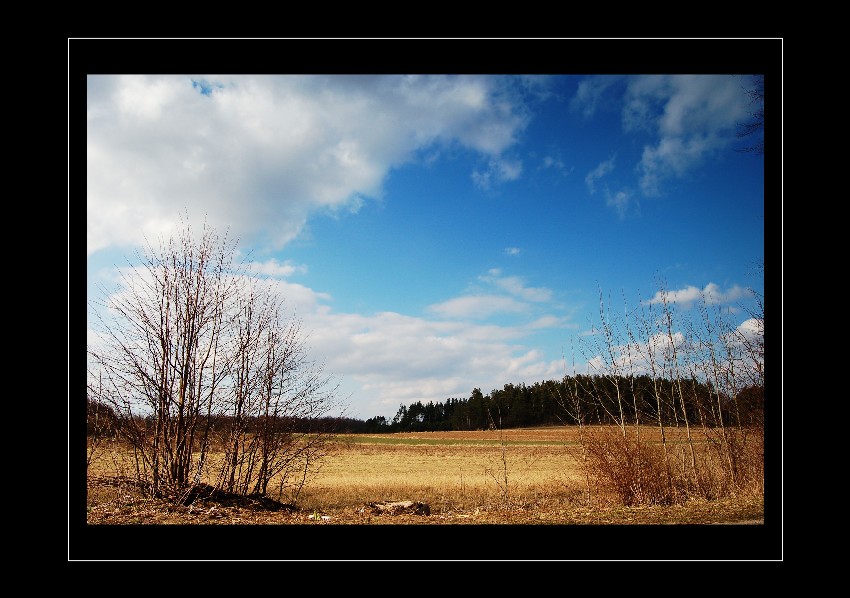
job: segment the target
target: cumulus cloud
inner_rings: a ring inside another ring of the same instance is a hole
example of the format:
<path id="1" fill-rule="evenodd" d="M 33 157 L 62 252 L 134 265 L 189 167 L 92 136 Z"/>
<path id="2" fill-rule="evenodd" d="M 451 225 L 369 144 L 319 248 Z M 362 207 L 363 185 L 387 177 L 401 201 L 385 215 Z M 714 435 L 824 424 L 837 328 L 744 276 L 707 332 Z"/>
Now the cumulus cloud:
<path id="1" fill-rule="evenodd" d="M 741 323 L 737 328 L 737 332 L 744 337 L 752 341 L 763 337 L 764 333 L 764 320 L 762 319 L 750 318 Z"/>
<path id="2" fill-rule="evenodd" d="M 751 295 L 750 291 L 735 284 L 725 292 L 715 283 L 708 283 L 703 289 L 690 285 L 680 289 L 666 292 L 666 300 L 668 304 L 676 304 L 688 309 L 696 302 L 703 302 L 707 305 L 719 305 L 728 304 Z M 643 302 L 648 305 L 664 303 L 665 291 L 658 291 L 650 300 Z"/>
<path id="3" fill-rule="evenodd" d="M 380 414 L 391 418 L 401 403 L 436 401 L 442 402 L 451 397 L 466 397 L 475 386 L 486 389 L 499 388 L 508 380 L 544 380 L 561 375 L 558 362 L 546 361 L 541 353 L 526 349 L 518 342 L 530 332 L 522 327 L 483 325 L 470 320 L 440 319 L 433 320 L 390 312 L 383 312 L 369 316 L 360 314 L 324 312 L 319 311 L 304 317 L 305 327 L 311 330 L 309 341 L 312 348 L 324 357 L 327 369 L 345 378 L 358 397 L 360 416 L 364 418 Z"/>
<path id="4" fill-rule="evenodd" d="M 315 210 L 355 210 L 367 198 L 381 196 L 383 183 L 389 170 L 443 146 L 459 146 L 481 154 L 488 162 L 479 185 L 515 180 L 522 173 L 522 163 L 504 156 L 528 120 L 516 97 L 504 92 L 500 78 L 471 76 L 118 76 L 90 76 L 87 80 L 87 245 L 89 254 L 107 247 L 140 244 L 144 236 L 155 237 L 172 232 L 178 213 L 185 208 L 191 217 L 206 215 L 210 224 L 221 231 L 229 227 L 235 236 L 275 249 L 295 238 Z"/>
<path id="5" fill-rule="evenodd" d="M 332 296 L 327 293 L 316 291 L 303 285 L 276 278 L 268 272 L 273 269 L 268 263 L 277 263 L 271 260 L 260 269 L 268 270 L 264 272 L 256 271 L 245 278 L 239 279 L 244 283 L 251 282 L 271 294 L 278 295 L 283 298 L 283 307 L 290 316 L 296 313 L 313 313 L 328 309 L 325 304 L 332 301 Z M 132 292 L 135 290 L 143 292 L 145 288 L 149 288 L 153 279 L 151 271 L 144 268 L 121 267 L 116 270 L 117 274 L 113 279 L 113 290 L 107 294 L 107 298 Z M 273 276 L 266 279 L 262 276 Z M 249 273 L 253 269 L 249 266 Z"/>
<path id="6" fill-rule="evenodd" d="M 521 249 L 516 247 L 506 247 L 504 251 L 505 254 L 510 256 L 514 256 L 518 255 L 521 251 Z"/>

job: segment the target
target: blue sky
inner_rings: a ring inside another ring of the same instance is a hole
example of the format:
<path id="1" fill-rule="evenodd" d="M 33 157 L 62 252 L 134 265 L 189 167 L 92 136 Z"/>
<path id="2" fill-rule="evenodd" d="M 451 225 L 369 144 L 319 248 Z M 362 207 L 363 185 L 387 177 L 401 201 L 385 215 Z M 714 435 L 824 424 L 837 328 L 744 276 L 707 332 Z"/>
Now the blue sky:
<path id="1" fill-rule="evenodd" d="M 143 240 L 172 232 L 181 212 L 238 237 L 257 274 L 277 279 L 287 305 L 302 319 L 312 353 L 340 382 L 349 417 L 393 416 L 402 403 L 468 397 L 474 387 L 486 392 L 505 385 L 556 379 L 573 371 L 571 352 L 599 318 L 599 290 L 618 309 L 651 301 L 663 283 L 679 310 L 694 310 L 701 293 L 730 310 L 737 324 L 745 325 L 753 302 L 747 288 L 763 293 L 763 279 L 756 273 L 765 251 L 764 157 L 734 150 L 744 145 L 734 132 L 754 109 L 745 92 L 747 77 L 720 75 L 401 76 L 197 75 L 87 76 L 87 285 L 89 300 L 97 296 L 96 285 L 115 283 L 115 265 L 123 265 Z M 577 354 L 576 371 L 587 368 Z"/>

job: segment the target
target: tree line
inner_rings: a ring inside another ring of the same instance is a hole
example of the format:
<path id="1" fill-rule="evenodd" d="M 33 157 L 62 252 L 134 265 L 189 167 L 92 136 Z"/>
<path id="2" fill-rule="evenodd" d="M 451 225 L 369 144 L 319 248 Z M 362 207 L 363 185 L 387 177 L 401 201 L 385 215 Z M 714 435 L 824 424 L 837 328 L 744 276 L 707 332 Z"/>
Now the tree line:
<path id="1" fill-rule="evenodd" d="M 624 417 L 627 421 L 643 421 L 656 426 L 660 418 L 664 425 L 674 426 L 682 423 L 685 417 L 690 421 L 704 421 L 707 426 L 716 426 L 720 421 L 739 422 L 745 426 L 760 425 L 763 419 L 764 399 L 763 386 L 748 386 L 739 390 L 734 397 L 721 393 L 718 408 L 717 392 L 711 383 L 694 379 L 681 381 L 681 390 L 685 397 L 685 415 L 681 413 L 678 406 L 679 381 L 644 376 L 620 377 L 578 375 L 528 385 L 510 383 L 485 395 L 476 387 L 467 398 L 449 398 L 445 402 L 417 401 L 407 405 L 402 404 L 392 420 L 382 416 L 372 417 L 363 422 L 348 420 L 340 423 L 347 425 L 350 433 L 377 433 L 443 431 L 466 431 L 561 425 L 618 425 L 620 416 L 617 392 L 619 387 Z M 578 412 L 564 408 L 566 397 L 581 402 L 585 407 Z"/>
<path id="2" fill-rule="evenodd" d="M 686 396 L 684 417 L 676 407 L 677 381 L 644 376 L 611 378 L 607 376 L 577 375 L 525 385 L 509 383 L 486 394 L 476 387 L 467 398 L 448 398 L 445 402 L 421 401 L 401 405 L 393 418 L 377 416 L 366 419 L 327 416 L 309 421 L 291 417 L 280 418 L 272 432 L 307 432 L 320 428 L 326 432 L 356 434 L 443 431 L 467 431 L 563 425 L 613 425 L 618 423 L 617 387 L 621 388 L 624 417 L 629 421 L 641 420 L 654 425 L 660 418 L 663 425 L 676 426 L 687 417 L 689 421 L 700 421 L 701 414 L 707 425 L 714 426 L 720 421 L 738 422 L 746 426 L 761 425 L 764 413 L 764 387 L 753 385 L 744 387 L 732 398 L 721 391 L 718 411 L 717 393 L 711 383 L 694 379 L 682 381 L 682 389 Z M 108 405 L 91 401 L 88 406 L 87 435 L 116 433 L 120 420 Z M 210 415 L 209 430 L 225 431 L 235 424 L 232 414 Z M 261 416 L 245 418 L 244 427 L 247 433 L 256 433 L 264 425 Z M 585 404 L 578 417 L 576 411 L 563 409 L 563 399 L 569 396 Z M 155 416 L 141 417 L 142 426 L 151 429 L 155 426 Z"/>

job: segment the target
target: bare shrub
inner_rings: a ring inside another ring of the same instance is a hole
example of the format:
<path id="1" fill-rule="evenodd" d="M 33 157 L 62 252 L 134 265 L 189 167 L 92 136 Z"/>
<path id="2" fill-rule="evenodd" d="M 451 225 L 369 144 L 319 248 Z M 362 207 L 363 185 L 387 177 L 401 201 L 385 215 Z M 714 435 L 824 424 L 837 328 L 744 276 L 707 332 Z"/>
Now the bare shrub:
<path id="1" fill-rule="evenodd" d="M 624 436 L 621 430 L 609 427 L 587 428 L 584 435 L 584 439 L 588 470 L 597 483 L 614 494 L 623 505 L 668 505 L 673 503 L 677 496 L 683 496 L 682 487 L 685 483 L 683 479 L 673 480 L 681 492 L 674 494 L 670 489 L 663 450 L 657 443 L 652 443 L 636 434 L 629 428 Z"/>
<path id="2" fill-rule="evenodd" d="M 277 492 L 297 492 L 315 471 L 329 432 L 321 419 L 336 405 L 335 392 L 321 365 L 309 360 L 299 321 L 283 312 L 283 299 L 269 282 L 251 276 L 246 265 L 234 263 L 235 245 L 205 226 L 202 235 L 196 240 L 188 223 L 178 236 L 163 240 L 157 248 L 148 246 L 138 265 L 122 271 L 122 288 L 105 295 L 95 316 L 100 326 L 95 342 L 89 346 L 89 396 L 114 414 L 119 435 L 132 448 L 134 477 L 152 496 L 180 497 L 211 474 L 211 456 L 216 445 L 224 445 L 226 457 L 218 462 L 217 489 L 243 494 L 268 493 L 273 479 L 281 479 Z"/>
<path id="3" fill-rule="evenodd" d="M 763 299 L 757 295 L 758 310 L 749 314 L 753 317 L 737 327 L 730 318 L 731 310 L 720 310 L 711 297 L 704 297 L 696 318 L 677 311 L 663 285 L 646 311 L 625 309 L 636 319 L 620 321 L 605 307 L 600 296 L 600 323 L 591 325 L 596 334 L 582 340 L 586 359 L 595 374 L 582 389 L 573 382 L 574 398 L 558 397 L 558 402 L 572 420 L 586 412 L 584 405 L 606 416 L 607 423 L 617 424 L 606 429 L 585 429 L 581 434 L 582 456 L 587 475 L 626 505 L 680 503 L 690 498 L 717 499 L 743 494 L 764 495 L 764 330 Z M 641 430 L 643 425 L 656 422 L 658 439 L 647 438 Z M 652 303 L 661 304 L 661 314 L 652 314 Z M 578 394 L 591 397 L 582 403 Z"/>

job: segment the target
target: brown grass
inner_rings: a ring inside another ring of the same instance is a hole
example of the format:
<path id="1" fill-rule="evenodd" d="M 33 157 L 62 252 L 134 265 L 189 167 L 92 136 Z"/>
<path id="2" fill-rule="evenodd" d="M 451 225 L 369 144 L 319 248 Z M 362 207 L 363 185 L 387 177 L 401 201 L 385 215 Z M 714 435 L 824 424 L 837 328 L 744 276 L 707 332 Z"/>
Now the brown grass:
<path id="1" fill-rule="evenodd" d="M 690 499 L 682 504 L 624 507 L 612 489 L 594 479 L 589 485 L 580 464 L 577 427 L 555 427 L 481 432 L 432 432 L 378 436 L 353 436 L 335 444 L 332 453 L 324 459 L 318 475 L 299 493 L 295 511 L 271 512 L 247 505 L 229 506 L 199 501 L 189 507 L 142 497 L 129 481 L 132 471 L 129 452 L 116 445 L 101 448 L 88 470 L 87 520 L 88 524 L 312 524 L 650 524 L 764 522 L 764 497 L 755 495 L 719 500 Z M 364 507 L 367 503 L 392 500 L 413 500 L 429 504 L 431 516 L 403 515 L 377 515 Z M 472 444 L 379 444 L 388 439 L 418 441 L 477 441 Z M 271 493 L 272 497 L 288 503 L 293 497 Z M 646 428 L 647 440 L 658 432 L 653 428 Z"/>

